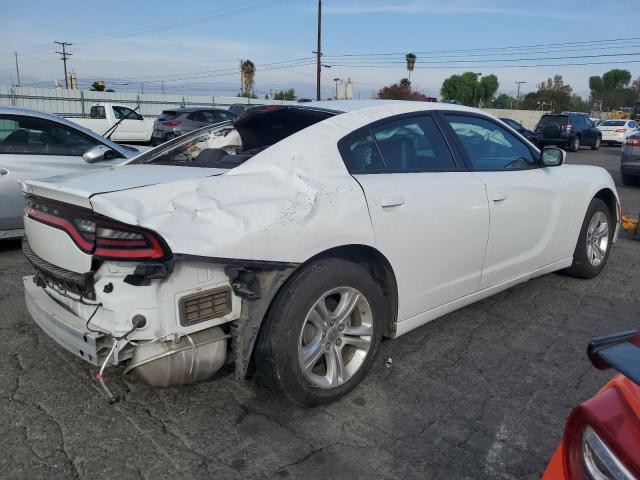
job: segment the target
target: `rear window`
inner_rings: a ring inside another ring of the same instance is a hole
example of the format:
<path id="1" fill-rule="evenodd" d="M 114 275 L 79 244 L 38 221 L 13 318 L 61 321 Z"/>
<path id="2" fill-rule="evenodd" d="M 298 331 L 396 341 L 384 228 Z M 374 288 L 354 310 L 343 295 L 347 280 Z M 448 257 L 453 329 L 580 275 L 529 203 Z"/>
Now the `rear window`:
<path id="1" fill-rule="evenodd" d="M 567 124 L 568 117 L 565 115 L 543 115 L 539 123 L 540 126 L 552 123 L 557 123 L 562 126 L 566 126 Z"/>
<path id="2" fill-rule="evenodd" d="M 625 126 L 626 122 L 624 121 L 606 121 L 602 123 L 601 122 L 600 126 Z"/>
<path id="3" fill-rule="evenodd" d="M 157 119 L 161 121 L 172 120 L 176 118 L 180 115 L 180 113 L 176 111 L 172 111 L 166 110 L 168 111 L 163 111 L 161 115 Z"/>

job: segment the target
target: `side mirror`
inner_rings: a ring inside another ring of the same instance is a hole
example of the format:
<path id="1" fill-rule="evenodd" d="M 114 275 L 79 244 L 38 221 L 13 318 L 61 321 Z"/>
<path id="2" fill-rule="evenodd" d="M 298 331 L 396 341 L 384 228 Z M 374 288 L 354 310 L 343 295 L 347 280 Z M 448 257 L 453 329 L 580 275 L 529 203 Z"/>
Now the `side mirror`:
<path id="1" fill-rule="evenodd" d="M 554 147 L 547 147 L 542 150 L 541 157 L 541 161 L 544 167 L 554 167 L 562 165 L 566 159 L 566 152 L 560 148 Z"/>
<path id="2" fill-rule="evenodd" d="M 88 150 L 83 154 L 83 158 L 85 162 L 90 163 L 94 163 L 113 158 L 117 157 L 116 152 L 104 145 L 96 145 Z"/>

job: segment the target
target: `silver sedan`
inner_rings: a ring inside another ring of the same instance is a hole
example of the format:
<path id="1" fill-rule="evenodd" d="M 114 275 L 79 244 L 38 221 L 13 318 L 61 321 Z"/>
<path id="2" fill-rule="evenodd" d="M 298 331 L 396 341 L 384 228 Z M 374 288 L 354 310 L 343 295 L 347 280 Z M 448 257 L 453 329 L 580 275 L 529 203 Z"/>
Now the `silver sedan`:
<path id="1" fill-rule="evenodd" d="M 117 144 L 89 130 L 58 116 L 15 107 L 0 107 L 0 239 L 19 237 L 23 235 L 23 211 L 24 203 L 18 181 L 53 176 L 75 171 L 102 168 L 119 163 L 139 153 L 137 149 Z"/>

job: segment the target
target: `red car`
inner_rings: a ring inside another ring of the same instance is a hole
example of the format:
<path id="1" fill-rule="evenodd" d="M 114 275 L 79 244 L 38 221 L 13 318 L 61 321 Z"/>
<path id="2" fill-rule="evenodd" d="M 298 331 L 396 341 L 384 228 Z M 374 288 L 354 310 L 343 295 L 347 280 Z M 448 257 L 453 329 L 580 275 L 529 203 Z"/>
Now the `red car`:
<path id="1" fill-rule="evenodd" d="M 552 458 L 543 476 L 543 480 L 640 480 L 640 331 L 629 331 L 608 336 L 595 338 L 589 343 L 588 354 L 594 366 L 599 369 L 615 368 L 619 373 L 598 392 L 595 396 L 573 409 L 567 420 L 562 442 Z"/>

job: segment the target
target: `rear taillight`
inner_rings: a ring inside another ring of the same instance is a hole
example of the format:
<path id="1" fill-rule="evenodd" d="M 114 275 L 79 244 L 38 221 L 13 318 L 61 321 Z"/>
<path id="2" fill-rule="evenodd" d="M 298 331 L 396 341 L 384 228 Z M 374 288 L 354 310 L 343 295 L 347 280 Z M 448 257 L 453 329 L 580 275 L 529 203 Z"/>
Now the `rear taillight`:
<path id="1" fill-rule="evenodd" d="M 159 259 L 169 256 L 168 248 L 164 247 L 161 239 L 154 232 L 97 216 L 90 210 L 85 209 L 50 200 L 37 197 L 26 197 L 25 216 L 34 220 L 65 231 L 81 251 L 102 259 L 133 260 Z"/>
<path id="2" fill-rule="evenodd" d="M 628 138 L 625 143 L 625 145 L 630 146 L 636 147 L 640 147 L 640 138 L 636 137 L 637 138 Z"/>
<path id="3" fill-rule="evenodd" d="M 171 127 L 179 125 L 182 122 L 176 121 L 167 121 L 165 122 L 161 122 L 162 124 L 167 126 L 171 126 Z"/>
<path id="4" fill-rule="evenodd" d="M 571 131 L 573 126 L 571 126 L 573 125 L 569 123 L 568 125 L 567 123 L 566 129 L 567 131 Z"/>
<path id="5" fill-rule="evenodd" d="M 640 441 L 637 418 L 620 391 L 614 387 L 605 390 L 581 405 L 575 408 L 568 418 L 563 440 L 564 446 L 564 466 L 570 480 L 594 480 L 598 479 L 627 480 L 637 480 L 640 456 L 637 446 Z"/>

